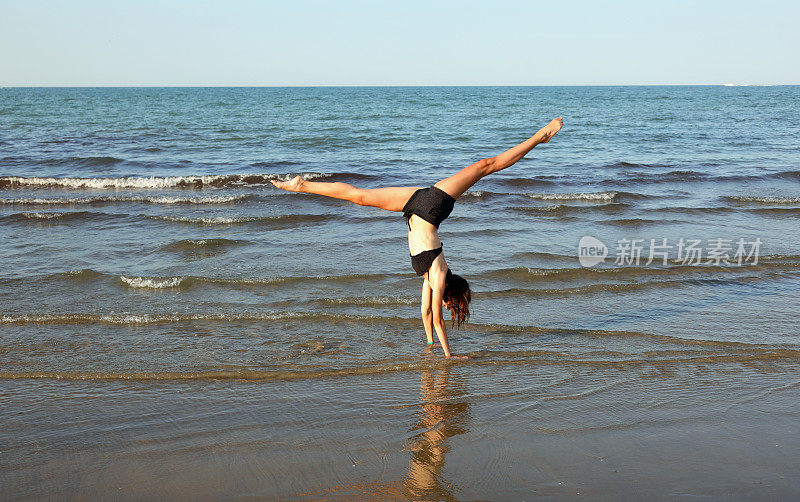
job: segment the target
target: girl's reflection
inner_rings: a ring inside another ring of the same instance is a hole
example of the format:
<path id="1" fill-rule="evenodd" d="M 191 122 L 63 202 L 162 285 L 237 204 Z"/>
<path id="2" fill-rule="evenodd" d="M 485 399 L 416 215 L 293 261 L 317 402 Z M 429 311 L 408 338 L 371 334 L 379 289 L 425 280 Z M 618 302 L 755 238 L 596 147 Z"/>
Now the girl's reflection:
<path id="1" fill-rule="evenodd" d="M 445 455 L 449 449 L 447 438 L 468 432 L 467 425 L 469 418 L 469 404 L 464 400 L 457 399 L 465 394 L 463 387 L 458 381 L 450 382 L 450 368 L 446 367 L 438 371 L 423 371 L 421 375 L 421 408 L 417 414 L 417 419 L 410 429 L 411 432 L 420 431 L 410 437 L 406 448 L 410 453 L 410 465 L 403 483 L 410 499 L 454 499 L 454 493 L 458 491 L 457 487 L 443 479 L 441 474 L 445 461 Z"/>

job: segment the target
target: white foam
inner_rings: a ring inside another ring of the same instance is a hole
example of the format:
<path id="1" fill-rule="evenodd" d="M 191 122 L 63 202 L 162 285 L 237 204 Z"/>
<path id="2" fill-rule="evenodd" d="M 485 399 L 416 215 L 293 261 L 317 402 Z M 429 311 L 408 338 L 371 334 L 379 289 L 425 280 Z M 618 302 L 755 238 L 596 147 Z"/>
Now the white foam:
<path id="1" fill-rule="evenodd" d="M 327 173 L 303 173 L 299 175 L 306 180 L 310 180 L 329 177 L 331 175 Z M 296 175 L 289 174 L 281 178 L 278 176 L 275 177 L 284 181 L 287 181 L 294 178 Z"/>
<path id="2" fill-rule="evenodd" d="M 226 203 L 244 199 L 248 195 L 237 195 L 233 196 L 200 197 L 196 198 L 174 197 L 145 197 L 137 200 L 143 202 L 147 202 L 163 204 L 176 204 L 189 203 L 193 204 L 216 203 Z M 137 201 L 135 198 L 133 201 Z"/>
<path id="3" fill-rule="evenodd" d="M 41 213 L 35 212 L 33 213 L 21 213 L 22 216 L 26 218 L 37 219 L 51 219 L 58 218 L 62 217 L 68 213 Z"/>
<path id="4" fill-rule="evenodd" d="M 607 201 L 614 200 L 617 196 L 619 192 L 612 192 L 562 193 L 534 193 L 526 194 L 527 197 L 539 200 L 588 200 L 593 201 L 598 200 Z"/>
<path id="5" fill-rule="evenodd" d="M 209 175 L 152 177 L 101 177 L 97 178 L 43 177 L 24 177 L 14 176 L 0 177 L 0 182 L 6 182 L 14 186 L 79 188 L 90 189 L 161 189 L 181 187 L 204 186 L 213 186 L 220 181 L 224 185 L 257 185 L 262 186 L 271 185 L 268 181 L 273 179 L 287 181 L 295 176 L 294 174 L 243 174 L 239 175 Z M 310 180 L 329 176 L 329 174 L 321 173 L 303 173 L 299 175 L 304 179 Z M 244 182 L 243 179 L 248 177 L 252 178 L 263 177 L 265 182 L 261 183 Z"/>
<path id="6" fill-rule="evenodd" d="M 313 313 L 297 312 L 245 312 L 240 314 L 130 314 L 126 313 L 90 314 L 71 313 L 59 314 L 38 314 L 0 315 L 0 324 L 68 324 L 94 322 L 102 322 L 110 324 L 129 325 L 138 325 L 193 321 L 263 321 L 292 319 L 313 316 Z M 333 317 L 345 319 L 356 319 L 360 317 L 344 314 L 340 314 Z M 373 316 L 365 316 L 369 319 L 378 318 Z"/>
<path id="7" fill-rule="evenodd" d="M 251 217 L 240 218 L 226 217 L 211 217 L 193 218 L 183 217 L 161 216 L 152 216 L 153 219 L 182 223 L 199 224 L 207 225 L 244 223 L 245 222 L 255 221 L 259 218 Z"/>
<path id="8" fill-rule="evenodd" d="M 347 305 L 352 304 L 378 304 L 383 305 L 404 304 L 413 305 L 419 302 L 419 299 L 415 298 L 399 297 L 390 297 L 371 296 L 367 297 L 356 297 L 334 298 L 327 299 L 330 303 Z"/>
<path id="9" fill-rule="evenodd" d="M 80 198 L 50 198 L 10 199 L 0 199 L 0 204 L 39 205 L 60 205 L 83 204 L 125 202 L 135 202 L 161 204 L 220 204 L 233 202 L 247 198 L 248 194 L 239 194 L 241 195 L 197 197 L 110 197 Z"/>
<path id="10" fill-rule="evenodd" d="M 34 205 L 64 205 L 74 203 L 86 203 L 90 202 L 90 199 L 51 199 L 33 198 L 31 199 L 0 199 L 0 204 L 11 204 Z"/>
<path id="11" fill-rule="evenodd" d="M 184 279 L 181 277 L 175 277 L 164 279 L 120 276 L 120 280 L 129 286 L 135 288 L 147 288 L 158 289 L 173 288 L 179 286 Z"/>
<path id="12" fill-rule="evenodd" d="M 1 178 L 14 185 L 29 186 L 58 186 L 70 188 L 112 189 L 131 188 L 145 189 L 150 188 L 170 188 L 188 184 L 208 184 L 227 176 L 182 176 L 156 177 L 126 177 L 114 178 L 110 177 L 98 178 L 67 178 L 45 177 L 7 177 Z"/>
<path id="13" fill-rule="evenodd" d="M 747 202 L 767 204 L 800 204 L 800 197 L 767 197 L 745 196 L 728 196 L 727 199 L 732 201 L 743 202 Z"/>
<path id="14" fill-rule="evenodd" d="M 166 322 L 172 320 L 170 316 L 160 316 L 156 317 L 148 315 L 120 314 L 122 315 L 105 314 L 107 315 L 100 315 L 98 320 L 111 324 L 122 324 L 126 325 L 131 324 L 150 324 L 160 322 Z"/>

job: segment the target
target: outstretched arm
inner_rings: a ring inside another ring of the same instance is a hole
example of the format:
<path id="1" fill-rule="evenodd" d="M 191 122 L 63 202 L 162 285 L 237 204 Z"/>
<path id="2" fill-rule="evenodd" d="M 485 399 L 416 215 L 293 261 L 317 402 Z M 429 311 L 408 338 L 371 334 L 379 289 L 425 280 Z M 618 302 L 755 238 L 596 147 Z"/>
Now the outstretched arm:
<path id="1" fill-rule="evenodd" d="M 433 344 L 433 317 L 431 305 L 432 291 L 427 278 L 425 278 L 423 282 L 421 297 L 421 313 L 423 324 L 426 334 L 428 346 Z"/>
<path id="2" fill-rule="evenodd" d="M 446 358 L 450 358 L 451 356 L 447 334 L 446 325 L 442 313 L 442 297 L 444 289 L 444 281 L 442 280 L 432 289 L 432 304 L 433 324 Z"/>
<path id="3" fill-rule="evenodd" d="M 457 356 L 452 354 L 450 350 L 446 326 L 442 313 L 443 301 L 443 295 L 445 287 L 446 271 L 440 271 L 431 283 L 431 287 L 432 293 L 431 297 L 432 317 L 433 326 L 436 332 L 446 358 L 463 359 L 468 359 L 468 356 Z M 429 279 L 432 272 L 433 271 L 429 271 Z"/>

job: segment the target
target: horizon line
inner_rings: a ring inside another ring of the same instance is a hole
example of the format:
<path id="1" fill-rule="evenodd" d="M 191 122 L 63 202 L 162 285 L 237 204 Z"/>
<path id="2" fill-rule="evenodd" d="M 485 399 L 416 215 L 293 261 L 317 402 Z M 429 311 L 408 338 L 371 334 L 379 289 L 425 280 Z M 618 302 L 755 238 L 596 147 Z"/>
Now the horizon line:
<path id="1" fill-rule="evenodd" d="M 59 88 L 343 88 L 408 87 L 672 87 L 693 86 L 761 87 L 798 86 L 800 83 L 782 83 L 778 84 L 764 83 L 743 83 L 728 82 L 724 83 L 689 83 L 659 84 L 645 83 L 633 84 L 629 83 L 625 84 L 273 84 L 261 85 L 239 84 L 143 84 L 73 85 L 10 85 L 0 84 L 0 88 L 8 89 Z"/>

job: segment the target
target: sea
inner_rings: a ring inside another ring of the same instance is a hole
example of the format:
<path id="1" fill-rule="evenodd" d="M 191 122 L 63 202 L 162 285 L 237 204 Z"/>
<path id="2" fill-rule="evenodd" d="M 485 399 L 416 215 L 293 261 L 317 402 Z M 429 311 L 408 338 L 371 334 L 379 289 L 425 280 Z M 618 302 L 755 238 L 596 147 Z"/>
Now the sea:
<path id="1" fill-rule="evenodd" d="M 625 86 L 610 87 L 23 88 L 0 88 L 0 500 L 136 499 L 215 500 L 523 500 L 542 496 L 551 499 L 795 498 L 800 491 L 800 87 Z M 403 215 L 314 195 L 283 192 L 270 183 L 299 175 L 312 181 L 349 183 L 358 187 L 426 186 L 521 142 L 559 115 L 564 129 L 510 168 L 482 179 L 460 198 L 439 232 L 448 266 L 470 282 L 473 298 L 469 323 L 448 329 L 452 351 L 470 359 L 446 360 L 437 346 L 428 350 L 419 312 L 420 281 L 411 268 Z"/>

